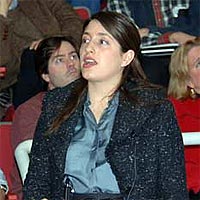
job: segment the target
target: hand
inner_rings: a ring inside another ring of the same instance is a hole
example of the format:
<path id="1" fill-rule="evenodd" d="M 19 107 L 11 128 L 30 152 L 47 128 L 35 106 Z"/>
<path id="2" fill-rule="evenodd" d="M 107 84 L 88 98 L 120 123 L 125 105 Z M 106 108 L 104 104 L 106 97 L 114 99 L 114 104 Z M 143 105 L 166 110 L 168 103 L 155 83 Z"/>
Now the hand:
<path id="1" fill-rule="evenodd" d="M 185 43 L 190 40 L 192 40 L 196 38 L 195 36 L 191 35 L 181 32 L 176 32 L 172 33 L 169 37 L 169 41 L 172 43 L 179 43 L 181 45 Z"/>
<path id="2" fill-rule="evenodd" d="M 0 3 L 0 15 L 4 15 L 2 16 L 7 17 L 7 12 L 8 14 L 9 7 L 11 4 L 12 0 L 1 0 Z"/>
<path id="3" fill-rule="evenodd" d="M 149 35 L 149 29 L 147 28 L 140 28 L 142 29 L 138 29 L 139 33 L 141 38 L 146 37 Z"/>
<path id="4" fill-rule="evenodd" d="M 0 189 L 0 200 L 5 200 L 6 195 L 4 190 Z"/>
<path id="5" fill-rule="evenodd" d="M 0 78 L 4 78 L 6 73 L 6 67 L 0 66 Z"/>
<path id="6" fill-rule="evenodd" d="M 33 41 L 29 48 L 31 50 L 36 50 L 39 44 L 42 40 L 43 39 L 38 39 L 40 40 Z"/>

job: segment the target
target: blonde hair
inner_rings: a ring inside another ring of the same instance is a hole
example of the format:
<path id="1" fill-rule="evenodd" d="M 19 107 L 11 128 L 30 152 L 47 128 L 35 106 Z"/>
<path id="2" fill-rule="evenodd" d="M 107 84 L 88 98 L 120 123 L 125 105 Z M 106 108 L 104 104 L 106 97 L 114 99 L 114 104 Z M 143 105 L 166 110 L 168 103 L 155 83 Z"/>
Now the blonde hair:
<path id="1" fill-rule="evenodd" d="M 189 41 L 177 48 L 172 55 L 169 67 L 170 78 L 168 88 L 168 95 L 177 99 L 184 99 L 191 98 L 191 94 L 190 96 L 191 90 L 193 88 L 189 88 L 187 84 L 187 83 L 189 80 L 189 76 L 188 57 L 188 53 L 192 48 L 196 46 L 200 46 L 200 37 L 197 37 L 196 39 Z"/>

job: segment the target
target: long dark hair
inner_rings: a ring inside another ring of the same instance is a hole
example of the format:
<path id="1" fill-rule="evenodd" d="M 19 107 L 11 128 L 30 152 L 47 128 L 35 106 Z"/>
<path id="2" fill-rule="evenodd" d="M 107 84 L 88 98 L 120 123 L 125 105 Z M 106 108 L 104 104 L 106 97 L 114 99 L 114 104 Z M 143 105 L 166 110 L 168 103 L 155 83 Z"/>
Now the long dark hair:
<path id="1" fill-rule="evenodd" d="M 91 20 L 98 20 L 105 29 L 117 40 L 121 47 L 121 51 L 124 53 L 131 49 L 135 52 L 135 57 L 133 61 L 129 65 L 125 67 L 121 80 L 116 91 L 120 90 L 124 95 L 126 97 L 133 100 L 133 96 L 129 94 L 128 90 L 124 87 L 125 83 L 131 80 L 134 81 L 134 80 L 138 82 L 143 83 L 142 85 L 147 85 L 147 80 L 145 75 L 141 67 L 137 57 L 140 51 L 140 47 L 141 41 L 139 33 L 136 27 L 129 18 L 121 14 L 115 12 L 111 12 L 105 11 L 107 12 L 100 12 L 95 14 L 89 19 L 85 22 L 83 28 L 83 33 Z M 68 119 L 70 115 L 74 112 L 77 107 L 84 92 L 87 87 L 87 82 L 83 79 L 78 87 L 76 87 L 76 91 L 71 95 L 70 100 L 65 106 L 62 111 L 54 121 L 52 125 L 49 130 L 50 132 L 54 132 L 64 121 Z"/>

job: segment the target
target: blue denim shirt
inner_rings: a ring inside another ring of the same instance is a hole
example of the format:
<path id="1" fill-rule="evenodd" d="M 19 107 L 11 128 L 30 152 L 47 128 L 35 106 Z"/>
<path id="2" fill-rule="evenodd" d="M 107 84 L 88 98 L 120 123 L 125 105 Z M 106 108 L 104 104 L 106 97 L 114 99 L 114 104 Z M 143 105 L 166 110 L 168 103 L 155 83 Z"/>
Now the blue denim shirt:
<path id="1" fill-rule="evenodd" d="M 76 193 L 88 193 L 99 192 L 116 193 L 120 193 L 118 185 L 115 177 L 108 162 L 106 160 L 105 155 L 105 151 L 106 147 L 109 142 L 112 130 L 114 120 L 118 105 L 119 97 L 118 92 L 114 97 L 109 103 L 102 116 L 98 124 L 97 123 L 93 114 L 90 108 L 90 102 L 88 97 L 84 105 L 83 114 L 82 118 L 80 118 L 75 128 L 75 133 L 73 137 L 67 152 L 65 167 L 65 173 L 69 178 L 71 182 Z"/>

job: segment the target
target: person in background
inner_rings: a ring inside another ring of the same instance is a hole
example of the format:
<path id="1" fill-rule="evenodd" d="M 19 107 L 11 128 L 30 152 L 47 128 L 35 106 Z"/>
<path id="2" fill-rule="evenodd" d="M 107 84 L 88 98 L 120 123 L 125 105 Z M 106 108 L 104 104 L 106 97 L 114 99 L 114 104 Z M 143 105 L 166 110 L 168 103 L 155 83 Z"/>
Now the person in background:
<path id="1" fill-rule="evenodd" d="M 8 185 L 3 172 L 1 168 L 0 169 L 0 200 L 5 200 L 6 199 L 6 195 L 8 192 Z"/>
<path id="2" fill-rule="evenodd" d="M 68 35 L 73 37 L 78 42 L 80 42 L 82 27 L 82 21 L 79 17 L 74 10 L 71 5 L 67 4 L 64 0 L 50 0 L 46 1 L 42 0 L 1 0 L 0 3 L 0 66 L 6 67 L 6 74 L 4 78 L 0 80 L 0 93 L 9 93 L 9 88 L 17 82 L 17 77 L 19 73 L 20 67 L 20 60 L 22 53 L 25 48 L 35 49 L 41 39 L 49 36 L 60 35 Z M 21 84 L 18 90 L 18 92 L 23 89 Z M 31 63 L 26 67 L 31 69 Z M 34 82 L 34 78 L 32 81 Z"/>
<path id="3" fill-rule="evenodd" d="M 162 0 L 147 0 L 149 1 L 141 0 L 108 0 L 107 5 L 107 9 L 111 11 L 115 11 L 127 15 L 130 19 L 134 21 L 138 27 L 140 35 L 142 39 L 142 46 L 149 46 L 157 44 L 166 44 L 175 43 L 182 44 L 189 40 L 193 39 L 197 36 L 200 36 L 200 0 L 168 0 L 170 1 Z M 168 87 L 169 79 L 169 70 L 170 55 L 152 56 L 147 56 L 142 53 L 140 59 L 142 67 L 145 73 L 152 83 L 159 84 L 165 87 Z"/>
<path id="4" fill-rule="evenodd" d="M 177 43 L 182 44 L 189 40 L 193 39 L 197 36 L 200 36 L 200 11 L 199 9 L 200 5 L 200 1 L 186 0 L 176 1 L 155 0 L 151 0 L 146 2 L 145 0 L 140 1 L 114 0 L 108 0 L 107 5 L 108 10 L 114 11 L 122 13 L 126 15 L 137 24 L 142 41 L 142 46 L 164 43 Z"/>
<path id="5" fill-rule="evenodd" d="M 43 107 L 34 138 L 30 158 L 30 163 L 24 186 L 24 200 L 37 199 L 53 199 L 60 200 L 64 198 L 69 200 L 88 199 L 108 199 L 119 200 L 126 199 L 161 200 L 166 199 L 175 200 L 179 199 L 188 200 L 188 195 L 186 187 L 183 145 L 181 135 L 171 103 L 166 99 L 166 95 L 161 88 L 148 83 L 139 63 L 137 57 L 140 50 L 140 37 L 136 27 L 127 17 L 115 12 L 99 12 L 85 22 L 80 50 L 81 72 L 83 77 L 64 88 L 60 88 L 48 93 L 45 97 Z"/>
<path id="6" fill-rule="evenodd" d="M 181 46 L 172 54 L 171 61 L 169 69 L 170 73 L 170 78 L 168 90 L 168 94 L 170 99 L 173 104 L 175 109 L 178 122 L 182 132 L 200 132 L 200 38 L 195 38 L 197 39 L 189 41 Z M 193 200 L 200 199 L 200 145 L 196 146 L 185 146 L 185 159 L 186 167 L 187 187 L 190 194 L 190 199 Z"/>
<path id="7" fill-rule="evenodd" d="M 36 69 L 38 74 L 43 80 L 46 86 L 47 90 L 52 90 L 58 87 L 63 87 L 80 77 L 80 65 L 78 52 L 79 46 L 73 38 L 69 36 L 64 36 L 60 37 L 59 36 L 55 37 L 50 37 L 45 39 L 41 41 L 35 53 L 36 65 Z M 41 92 L 36 95 L 24 103 L 19 106 L 15 112 L 15 116 L 12 124 L 11 137 L 12 146 L 20 173 L 21 179 L 17 176 L 17 170 L 16 167 L 13 171 L 16 176 L 13 176 L 13 188 L 11 188 L 12 193 L 18 194 L 18 200 L 22 199 L 22 184 L 26 176 L 28 170 L 29 160 L 29 155 L 32 144 L 32 141 L 39 116 L 40 116 L 42 104 L 43 99 L 46 92 Z"/>

